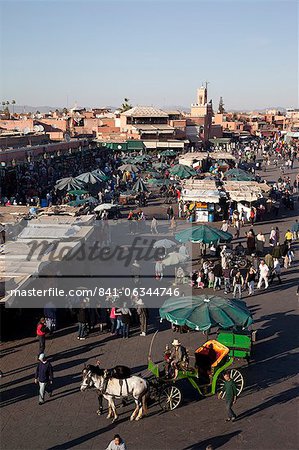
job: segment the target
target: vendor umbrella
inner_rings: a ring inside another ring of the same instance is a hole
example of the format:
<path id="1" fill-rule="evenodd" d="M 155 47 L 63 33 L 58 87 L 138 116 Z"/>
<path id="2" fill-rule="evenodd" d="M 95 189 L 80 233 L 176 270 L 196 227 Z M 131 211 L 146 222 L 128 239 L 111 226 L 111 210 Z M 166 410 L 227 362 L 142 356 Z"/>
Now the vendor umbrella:
<path id="1" fill-rule="evenodd" d="M 216 296 L 206 295 L 200 295 L 202 296 L 174 297 L 167 299 L 159 310 L 161 319 L 166 319 L 172 323 L 179 326 L 186 326 L 194 330 L 207 331 L 212 327 L 217 326 L 224 329 L 231 328 L 236 326 L 246 328 L 254 322 L 248 309 L 245 302 L 238 300 L 232 300 Z"/>
<path id="2" fill-rule="evenodd" d="M 155 248 L 159 248 L 164 247 L 162 248 L 168 249 L 172 247 L 177 245 L 177 243 L 171 240 L 167 239 L 162 239 L 160 240 L 155 242 L 153 246 Z"/>
<path id="3" fill-rule="evenodd" d="M 177 164 L 170 169 L 170 174 L 178 177 L 183 179 L 192 177 L 193 176 L 197 175 L 197 172 L 192 168 L 188 166 L 180 164 Z"/>
<path id="4" fill-rule="evenodd" d="M 76 177 L 76 179 L 83 182 L 87 184 L 95 184 L 99 182 L 100 181 L 98 177 L 94 174 L 91 172 L 85 172 L 87 173 L 83 173 Z"/>
<path id="5" fill-rule="evenodd" d="M 199 225 L 197 226 L 190 226 L 184 230 L 183 230 L 175 235 L 175 239 L 183 243 L 190 241 L 194 243 L 198 243 L 200 242 L 205 244 L 214 243 L 218 241 L 223 242 L 227 242 L 231 241 L 233 237 L 230 233 L 222 231 L 216 228 L 212 227 L 208 225 Z"/>
<path id="6" fill-rule="evenodd" d="M 172 157 L 176 156 L 177 154 L 177 152 L 172 149 L 168 149 L 170 150 L 165 150 L 160 153 L 161 156 Z"/>
<path id="7" fill-rule="evenodd" d="M 173 183 L 173 180 L 165 179 L 159 179 L 151 178 L 147 180 L 145 180 L 146 185 L 147 184 L 155 185 L 159 186 L 163 186 L 162 185 L 168 186 Z"/>
<path id="8" fill-rule="evenodd" d="M 91 172 L 95 178 L 96 177 L 99 181 L 108 181 L 109 179 L 109 178 L 103 171 L 99 169 L 96 169 Z"/>
<path id="9" fill-rule="evenodd" d="M 97 206 L 94 209 L 95 212 L 101 212 L 99 211 L 109 210 L 113 208 L 118 206 L 118 205 L 110 203 L 105 203 L 101 204 Z"/>
<path id="10" fill-rule="evenodd" d="M 138 172 L 139 170 L 136 165 L 132 164 L 124 164 L 120 166 L 119 167 L 118 169 L 122 171 L 134 172 Z"/>
<path id="11" fill-rule="evenodd" d="M 182 254 L 178 252 L 170 252 L 167 257 L 162 261 L 163 265 L 168 266 L 180 264 L 186 262 L 187 258 Z"/>
<path id="12" fill-rule="evenodd" d="M 79 206 L 83 204 L 90 203 L 95 203 L 98 201 L 93 197 L 89 197 L 89 198 L 73 200 L 66 204 L 69 206 Z"/>
<path id="13" fill-rule="evenodd" d="M 83 195 L 88 193 L 88 191 L 83 189 L 78 189 L 74 190 L 70 190 L 68 193 L 72 195 Z"/>
<path id="14" fill-rule="evenodd" d="M 225 172 L 224 175 L 227 179 L 230 179 L 238 181 L 251 181 L 255 180 L 255 176 L 243 170 L 235 168 L 234 168 Z"/>
<path id="15" fill-rule="evenodd" d="M 142 178 L 139 178 L 135 184 L 134 185 L 132 189 L 135 192 L 148 192 L 148 189 L 145 184 Z"/>
<path id="16" fill-rule="evenodd" d="M 157 163 L 153 163 L 153 166 L 155 169 L 164 170 L 170 167 L 169 166 L 167 163 L 161 162 L 155 162 Z"/>
<path id="17" fill-rule="evenodd" d="M 57 190 L 62 190 L 66 189 L 68 191 L 73 190 L 80 189 L 84 187 L 84 183 L 81 181 L 75 178 L 71 177 L 66 177 L 68 178 L 63 178 L 57 181 L 55 188 Z"/>

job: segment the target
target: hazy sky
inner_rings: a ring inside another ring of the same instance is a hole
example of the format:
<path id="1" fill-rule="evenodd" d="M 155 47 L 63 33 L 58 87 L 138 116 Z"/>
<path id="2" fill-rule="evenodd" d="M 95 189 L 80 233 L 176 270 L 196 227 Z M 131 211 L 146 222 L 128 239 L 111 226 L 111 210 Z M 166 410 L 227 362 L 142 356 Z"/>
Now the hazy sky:
<path id="1" fill-rule="evenodd" d="M 0 101 L 15 99 L 18 104 L 62 106 L 72 106 L 76 100 L 81 105 L 93 106 L 120 105 L 124 97 L 129 97 L 133 104 L 146 105 L 179 105 L 188 106 L 195 101 L 196 89 L 205 80 L 209 81 L 209 96 L 217 104 L 222 94 L 226 108 L 260 108 L 270 106 L 298 106 L 298 1 L 262 0 L 210 1 L 192 0 L 161 0 L 116 1 L 112 0 L 6 1 L 1 1 L 1 68 Z"/>

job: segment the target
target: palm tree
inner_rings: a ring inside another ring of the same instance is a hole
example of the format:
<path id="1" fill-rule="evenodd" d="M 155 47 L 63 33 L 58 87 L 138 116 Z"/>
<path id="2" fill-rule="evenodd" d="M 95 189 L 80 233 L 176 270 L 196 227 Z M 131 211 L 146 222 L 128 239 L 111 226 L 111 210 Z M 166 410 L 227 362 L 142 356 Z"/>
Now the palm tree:
<path id="1" fill-rule="evenodd" d="M 120 111 L 123 112 L 124 112 L 132 108 L 132 106 L 133 105 L 129 104 L 129 100 L 128 98 L 124 98 L 124 101 L 121 106 Z"/>
<path id="2" fill-rule="evenodd" d="M 14 100 L 12 100 L 11 103 L 13 106 L 13 115 L 14 113 L 14 106 L 16 103 L 16 101 Z"/>

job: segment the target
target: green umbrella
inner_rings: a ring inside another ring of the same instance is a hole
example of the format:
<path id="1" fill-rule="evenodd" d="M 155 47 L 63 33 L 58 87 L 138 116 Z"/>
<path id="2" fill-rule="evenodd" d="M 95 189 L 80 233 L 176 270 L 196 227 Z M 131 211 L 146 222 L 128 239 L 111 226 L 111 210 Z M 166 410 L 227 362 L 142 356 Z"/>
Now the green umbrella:
<path id="1" fill-rule="evenodd" d="M 88 197 L 90 198 L 80 199 L 74 200 L 66 204 L 69 206 L 78 206 L 87 203 L 95 203 L 96 201 L 97 200 L 93 197 Z"/>
<path id="2" fill-rule="evenodd" d="M 97 177 L 95 173 L 89 172 L 85 172 L 87 173 L 83 173 L 76 177 L 76 179 L 83 182 L 87 184 L 95 184 L 99 182 L 100 181 L 98 177 Z"/>
<path id="3" fill-rule="evenodd" d="M 167 150 L 165 150 L 160 153 L 161 156 L 172 157 L 176 156 L 177 154 L 177 152 L 175 150 L 171 149 Z"/>
<path id="4" fill-rule="evenodd" d="M 235 168 L 234 168 L 225 172 L 224 175 L 227 179 L 232 179 L 238 181 L 250 181 L 255 180 L 255 176 L 243 170 Z"/>
<path id="5" fill-rule="evenodd" d="M 107 181 L 109 180 L 109 176 L 105 174 L 102 170 L 98 169 L 96 169 L 92 171 L 92 173 L 96 179 L 97 178 L 100 181 Z"/>
<path id="6" fill-rule="evenodd" d="M 192 168 L 188 166 L 180 164 L 177 164 L 170 169 L 170 174 L 177 176 L 177 177 L 185 179 L 185 178 L 189 178 L 193 176 L 197 175 L 197 172 Z"/>
<path id="7" fill-rule="evenodd" d="M 206 295 L 200 295 L 202 296 L 174 297 L 167 299 L 159 310 L 161 319 L 166 319 L 176 325 L 183 326 L 185 325 L 194 330 L 206 331 L 214 326 L 218 326 L 224 329 L 231 328 L 236 326 L 246 328 L 254 322 L 248 309 L 245 302 L 238 300 L 232 300 L 216 296 Z"/>
<path id="8" fill-rule="evenodd" d="M 182 231 L 176 234 L 175 237 L 179 242 L 185 242 L 190 241 L 194 243 L 200 242 L 206 244 L 219 241 L 223 242 L 227 242 L 231 241 L 233 237 L 230 233 L 222 231 L 218 229 L 208 225 L 200 225 L 196 226 L 190 226 Z"/>
<path id="9" fill-rule="evenodd" d="M 137 166 L 133 164 L 124 164 L 122 165 L 118 168 L 118 169 L 122 171 L 134 172 L 138 172 L 139 170 Z"/>
<path id="10" fill-rule="evenodd" d="M 148 184 L 160 186 L 164 185 L 168 186 L 173 183 L 173 181 L 168 179 L 158 179 L 152 178 L 147 180 L 146 179 L 145 183 Z"/>
<path id="11" fill-rule="evenodd" d="M 56 190 L 62 190 L 66 189 L 67 191 L 80 189 L 85 186 L 83 182 L 76 179 L 77 178 L 70 177 L 66 177 L 68 178 L 63 178 L 57 181 L 55 187 Z"/>
<path id="12" fill-rule="evenodd" d="M 169 166 L 167 163 L 161 162 L 155 162 L 157 163 L 153 163 L 153 166 L 155 169 L 164 170 L 170 167 Z"/>
<path id="13" fill-rule="evenodd" d="M 86 190 L 80 189 L 76 189 L 78 190 L 72 190 L 68 192 L 69 194 L 74 195 L 82 195 L 88 193 L 88 191 Z"/>
<path id="14" fill-rule="evenodd" d="M 132 189 L 135 192 L 148 192 L 148 189 L 145 184 L 142 178 L 139 178 L 135 184 L 134 185 Z"/>

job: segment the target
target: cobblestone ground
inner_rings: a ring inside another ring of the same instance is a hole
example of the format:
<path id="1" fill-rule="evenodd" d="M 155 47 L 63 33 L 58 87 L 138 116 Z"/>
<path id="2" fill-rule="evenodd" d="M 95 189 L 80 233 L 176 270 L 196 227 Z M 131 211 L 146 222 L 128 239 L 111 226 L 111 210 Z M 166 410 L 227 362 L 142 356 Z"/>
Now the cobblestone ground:
<path id="1" fill-rule="evenodd" d="M 254 359 L 252 363 L 243 367 L 246 386 L 235 408 L 239 418 L 235 423 L 225 423 L 225 404 L 215 397 L 200 399 L 195 391 L 183 385 L 184 397 L 183 405 L 173 412 L 164 413 L 155 405 L 150 407 L 148 416 L 139 422 L 129 422 L 129 416 L 133 408 L 132 402 L 124 408 L 119 406 L 119 420 L 113 425 L 104 416 L 96 416 L 97 400 L 95 391 L 79 392 L 83 363 L 101 361 L 107 368 L 117 364 L 126 364 L 133 368 L 134 373 L 146 374 L 147 355 L 153 331 L 159 324 L 157 317 L 152 317 L 151 332 L 147 337 L 140 337 L 136 329 L 128 341 L 111 338 L 109 334 L 96 332 L 84 341 L 77 341 L 75 326 L 60 330 L 52 339 L 47 340 L 46 352 L 51 357 L 55 372 L 54 396 L 42 406 L 38 406 L 37 389 L 33 382 L 36 361 L 37 343 L 34 337 L 2 344 L 2 356 L 1 369 L 4 373 L 1 383 L 2 396 L 1 449 L 32 449 L 47 450 L 76 448 L 104 450 L 115 433 L 119 433 L 125 440 L 129 450 L 170 450 L 205 449 L 209 443 L 215 448 L 232 449 L 283 449 L 292 450 L 298 448 L 298 420 L 295 399 L 298 394 L 298 383 L 295 378 L 298 368 L 298 334 L 296 326 L 296 311 L 297 303 L 296 292 L 298 281 L 298 245 L 296 245 L 297 259 L 291 268 L 283 271 L 283 283 L 280 287 L 275 280 L 268 291 L 258 291 L 257 295 L 245 299 L 254 314 L 257 341 L 254 345 Z M 255 226 L 268 234 L 272 225 L 277 224 L 282 232 L 292 225 L 297 208 L 291 217 L 286 217 L 289 212 L 283 211 L 277 219 Z M 158 334 L 155 341 L 153 358 L 159 360 L 166 343 L 171 341 L 175 335 L 170 329 L 165 327 Z M 204 336 L 196 331 L 188 334 L 176 335 L 191 352 L 204 342 Z M 269 179 L 277 179 L 277 173 L 273 170 L 266 173 Z M 147 210 L 148 215 L 158 207 L 152 204 Z M 243 237 L 248 227 L 242 230 Z M 297 172 L 294 168 L 292 176 Z"/>

